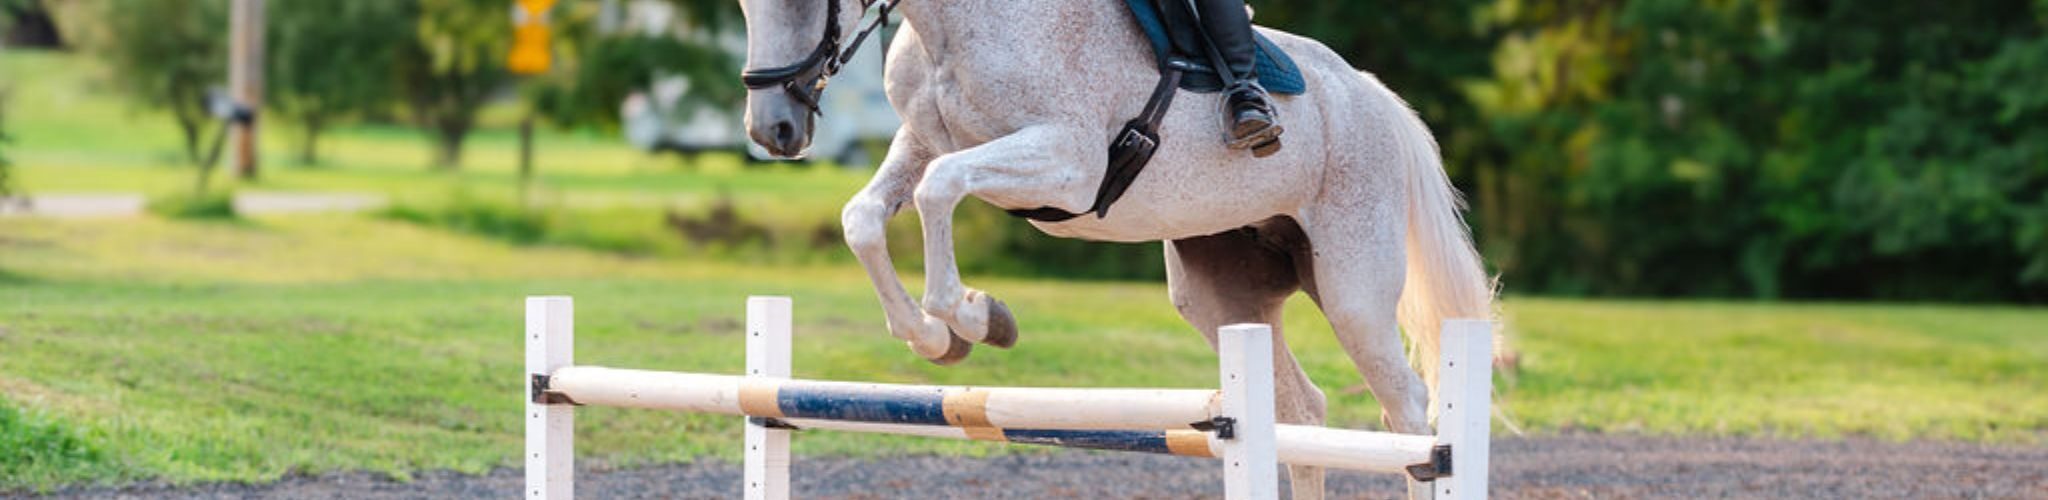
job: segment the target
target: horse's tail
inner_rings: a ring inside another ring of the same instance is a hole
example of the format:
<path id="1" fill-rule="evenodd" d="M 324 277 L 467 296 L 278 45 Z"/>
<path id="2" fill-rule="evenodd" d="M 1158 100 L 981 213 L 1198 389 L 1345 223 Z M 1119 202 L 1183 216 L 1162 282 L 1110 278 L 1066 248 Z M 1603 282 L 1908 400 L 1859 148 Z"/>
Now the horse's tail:
<path id="1" fill-rule="evenodd" d="M 1494 280 L 1487 274 L 1461 213 L 1465 205 L 1448 180 L 1437 144 L 1424 123 L 1407 104 L 1380 85 L 1372 86 L 1389 95 L 1400 107 L 1399 118 L 1390 123 L 1397 154 L 1406 178 L 1407 216 L 1405 286 L 1398 302 L 1398 321 L 1410 340 L 1410 359 L 1430 389 L 1431 401 L 1437 400 L 1437 371 L 1440 358 L 1440 331 L 1445 318 L 1493 319 Z"/>

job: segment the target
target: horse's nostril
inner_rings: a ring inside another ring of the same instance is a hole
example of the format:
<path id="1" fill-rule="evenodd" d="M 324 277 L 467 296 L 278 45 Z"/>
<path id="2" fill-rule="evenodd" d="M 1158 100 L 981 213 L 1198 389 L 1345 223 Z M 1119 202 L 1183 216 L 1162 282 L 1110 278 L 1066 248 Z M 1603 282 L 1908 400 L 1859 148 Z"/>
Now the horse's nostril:
<path id="1" fill-rule="evenodd" d="M 795 138 L 795 130 L 792 123 L 788 121 L 782 121 L 775 124 L 774 129 L 774 135 L 775 139 L 778 144 L 786 145 L 792 143 Z"/>

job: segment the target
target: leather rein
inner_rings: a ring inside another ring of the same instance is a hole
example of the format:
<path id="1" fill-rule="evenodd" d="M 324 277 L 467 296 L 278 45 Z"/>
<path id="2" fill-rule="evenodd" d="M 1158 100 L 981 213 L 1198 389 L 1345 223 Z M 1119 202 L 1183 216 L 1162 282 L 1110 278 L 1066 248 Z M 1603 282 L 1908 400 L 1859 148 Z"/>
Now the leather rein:
<path id="1" fill-rule="evenodd" d="M 888 22 L 890 12 L 899 0 L 862 0 L 862 11 L 879 4 L 878 15 L 870 25 L 860 31 L 851 42 L 842 49 L 840 45 L 841 28 L 840 23 L 841 0 L 827 0 L 827 18 L 823 34 L 818 44 L 804 59 L 788 65 L 759 69 L 744 69 L 741 75 L 742 82 L 748 89 L 762 89 L 780 86 L 794 99 L 808 107 L 813 115 L 822 115 L 820 97 L 831 77 L 839 71 L 843 64 L 850 60 L 870 34 Z"/>

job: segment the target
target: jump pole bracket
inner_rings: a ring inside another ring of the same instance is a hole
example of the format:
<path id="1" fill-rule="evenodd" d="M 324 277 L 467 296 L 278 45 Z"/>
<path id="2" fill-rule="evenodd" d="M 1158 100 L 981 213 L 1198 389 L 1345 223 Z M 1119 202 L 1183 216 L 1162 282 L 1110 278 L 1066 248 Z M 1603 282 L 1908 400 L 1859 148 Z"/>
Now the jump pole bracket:
<path id="1" fill-rule="evenodd" d="M 1406 473 L 1417 482 L 1432 482 L 1440 478 L 1453 476 L 1453 453 L 1450 445 L 1439 444 L 1433 447 L 1430 454 L 1430 461 L 1426 463 L 1414 464 L 1407 467 Z"/>
<path id="2" fill-rule="evenodd" d="M 583 406 L 566 395 L 558 392 L 550 392 L 549 387 L 550 376 L 546 374 L 537 374 L 530 374 L 529 387 L 529 402 L 538 405 L 560 405 Z"/>
<path id="3" fill-rule="evenodd" d="M 1214 433 L 1217 438 L 1226 440 L 1235 439 L 1235 419 L 1223 415 L 1206 420 L 1189 423 L 1188 427 L 1194 430 Z"/>

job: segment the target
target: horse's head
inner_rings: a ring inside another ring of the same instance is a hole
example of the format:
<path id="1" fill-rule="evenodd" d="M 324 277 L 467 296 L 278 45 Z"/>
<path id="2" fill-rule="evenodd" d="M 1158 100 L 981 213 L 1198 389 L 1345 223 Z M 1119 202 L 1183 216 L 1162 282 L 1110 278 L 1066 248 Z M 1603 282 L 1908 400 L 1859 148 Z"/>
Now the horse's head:
<path id="1" fill-rule="evenodd" d="M 836 71 L 839 46 L 849 28 L 858 22 L 861 11 L 859 0 L 740 0 L 747 31 L 746 72 L 742 75 L 748 88 L 745 122 L 749 137 L 772 154 L 784 157 L 797 157 L 810 145 L 824 80 Z"/>

